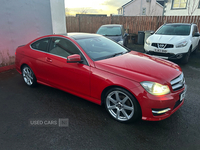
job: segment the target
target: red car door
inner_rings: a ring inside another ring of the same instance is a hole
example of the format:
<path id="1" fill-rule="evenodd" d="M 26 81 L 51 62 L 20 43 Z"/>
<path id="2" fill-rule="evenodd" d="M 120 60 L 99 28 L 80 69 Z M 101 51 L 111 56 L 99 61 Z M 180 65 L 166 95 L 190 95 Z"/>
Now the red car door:
<path id="1" fill-rule="evenodd" d="M 30 66 L 34 71 L 38 81 L 45 83 L 49 82 L 48 81 L 47 77 L 48 75 L 46 69 L 49 64 L 48 64 L 46 60 L 48 51 L 48 47 L 50 40 L 50 38 L 43 38 L 45 39 L 41 39 L 31 44 L 29 48 L 31 49 L 28 51 L 24 51 L 24 54 L 28 56 L 29 56 Z"/>
<path id="2" fill-rule="evenodd" d="M 46 59 L 49 64 L 47 69 L 46 67 L 46 69 L 48 73 L 48 80 L 50 84 L 59 88 L 66 89 L 72 91 L 77 92 L 84 95 L 90 96 L 90 68 L 85 59 L 82 63 L 67 63 L 67 56 L 75 54 L 80 54 L 81 56 L 81 53 L 77 47 L 70 41 L 68 39 L 56 37 L 53 37 L 50 44 L 49 53 Z"/>

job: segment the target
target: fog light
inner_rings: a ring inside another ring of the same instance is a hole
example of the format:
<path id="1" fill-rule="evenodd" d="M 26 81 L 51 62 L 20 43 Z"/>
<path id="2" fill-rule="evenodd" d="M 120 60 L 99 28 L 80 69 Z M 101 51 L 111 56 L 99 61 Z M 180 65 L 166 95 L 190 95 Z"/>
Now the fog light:
<path id="1" fill-rule="evenodd" d="M 164 114 L 172 109 L 168 108 L 165 108 L 167 109 L 152 109 L 152 112 L 154 116 L 156 116 Z"/>
<path id="2" fill-rule="evenodd" d="M 178 59 L 183 57 L 183 54 L 177 54 L 176 56 Z"/>

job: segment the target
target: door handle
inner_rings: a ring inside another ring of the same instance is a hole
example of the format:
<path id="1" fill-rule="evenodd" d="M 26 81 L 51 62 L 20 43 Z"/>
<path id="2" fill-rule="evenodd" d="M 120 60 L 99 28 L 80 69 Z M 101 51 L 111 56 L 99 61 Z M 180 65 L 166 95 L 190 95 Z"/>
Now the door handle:
<path id="1" fill-rule="evenodd" d="M 47 57 L 46 60 L 48 62 L 52 62 L 52 59 L 51 59 Z"/>

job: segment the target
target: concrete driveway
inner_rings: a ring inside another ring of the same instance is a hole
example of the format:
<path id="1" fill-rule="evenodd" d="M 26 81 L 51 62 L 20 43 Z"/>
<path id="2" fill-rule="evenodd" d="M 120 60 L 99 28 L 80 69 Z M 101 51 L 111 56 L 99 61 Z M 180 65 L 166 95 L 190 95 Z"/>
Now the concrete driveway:
<path id="1" fill-rule="evenodd" d="M 0 149 L 5 150 L 28 150 L 37 149 L 46 150 L 50 149 L 55 150 L 88 150 L 111 149 L 116 150 L 120 149 L 125 150 L 131 149 L 136 150 L 161 150 L 199 150 L 200 148 L 200 51 L 195 55 L 191 55 L 190 62 L 186 65 L 180 65 L 184 72 L 188 89 L 184 105 L 175 113 L 169 118 L 159 122 L 139 121 L 135 123 L 125 124 L 114 121 L 105 110 L 104 108 L 80 98 L 56 89 L 42 85 L 38 85 L 37 88 L 29 88 L 23 81 L 21 76 L 16 70 L 12 70 L 0 73 L 0 112 L 1 116 L 0 131 Z M 68 127 L 50 126 L 38 126 L 30 125 L 30 120 L 36 118 L 50 120 L 62 118 L 68 118 Z M 142 52 L 142 46 L 138 45 L 128 45 L 133 49 L 135 49 Z"/>

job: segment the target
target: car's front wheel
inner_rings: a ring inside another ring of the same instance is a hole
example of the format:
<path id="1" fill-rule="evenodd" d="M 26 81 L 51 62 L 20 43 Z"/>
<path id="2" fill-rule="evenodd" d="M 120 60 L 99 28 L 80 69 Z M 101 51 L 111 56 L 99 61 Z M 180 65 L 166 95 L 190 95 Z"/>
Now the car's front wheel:
<path id="1" fill-rule="evenodd" d="M 105 100 L 105 106 L 110 115 L 116 120 L 120 122 L 132 122 L 136 120 L 140 117 L 141 113 L 140 107 L 136 99 L 127 91 L 121 88 L 112 88 L 106 93 Z"/>
<path id="2" fill-rule="evenodd" d="M 22 76 L 24 81 L 28 86 L 33 87 L 37 84 L 37 81 L 35 76 L 32 70 L 29 66 L 25 65 L 22 67 Z"/>
<path id="3" fill-rule="evenodd" d="M 181 59 L 181 63 L 184 64 L 188 63 L 191 52 L 191 47 L 185 55 L 184 53 L 184 55 Z"/>

